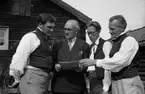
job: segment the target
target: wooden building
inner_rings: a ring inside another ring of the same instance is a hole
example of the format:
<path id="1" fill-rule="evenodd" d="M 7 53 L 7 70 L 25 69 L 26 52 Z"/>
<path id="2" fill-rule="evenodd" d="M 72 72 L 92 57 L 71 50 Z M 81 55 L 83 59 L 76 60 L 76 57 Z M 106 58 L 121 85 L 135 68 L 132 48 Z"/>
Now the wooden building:
<path id="1" fill-rule="evenodd" d="M 74 19 L 78 20 L 80 25 L 81 29 L 78 35 L 80 38 L 85 39 L 85 27 L 86 25 L 91 19 L 79 11 L 69 5 L 61 0 L 1 0 L 0 7 L 0 81 L 2 81 L 2 79 L 1 75 L 5 75 L 5 69 L 6 71 L 9 67 L 9 65 L 11 62 L 12 55 L 13 55 L 19 42 L 23 35 L 35 29 L 37 25 L 36 21 L 36 17 L 41 13 L 49 13 L 56 17 L 56 28 L 54 29 L 53 38 L 54 36 L 57 38 L 62 38 L 64 37 L 63 30 L 64 25 L 66 21 L 70 19 Z"/>
<path id="2" fill-rule="evenodd" d="M 85 27 L 86 25 L 91 19 L 74 8 L 67 4 L 61 0 L 2 0 L 0 4 L 0 32 L 3 30 L 5 30 L 5 32 L 1 33 L 0 40 L 0 67 L 5 66 L 9 66 L 7 65 L 11 62 L 11 58 L 15 51 L 16 47 L 16 45 L 24 34 L 31 31 L 35 29 L 37 25 L 36 22 L 36 17 L 41 13 L 49 13 L 56 17 L 56 27 L 54 30 L 53 36 L 59 37 L 60 38 L 64 36 L 63 32 L 63 28 L 66 21 L 70 19 L 75 19 L 79 21 L 81 29 L 78 35 L 80 38 L 85 39 Z M 2 35 L 7 36 L 8 37 L 2 37 L 6 39 L 5 40 L 1 39 Z M 7 41 L 9 42 L 4 43 L 2 42 Z"/>
<path id="3" fill-rule="evenodd" d="M 143 80 L 144 86 L 145 88 L 145 25 L 144 27 L 130 31 L 128 31 L 128 35 L 131 35 L 132 36 L 138 41 L 139 45 L 139 69 L 138 67 L 139 74 L 141 78 L 142 82 Z"/>

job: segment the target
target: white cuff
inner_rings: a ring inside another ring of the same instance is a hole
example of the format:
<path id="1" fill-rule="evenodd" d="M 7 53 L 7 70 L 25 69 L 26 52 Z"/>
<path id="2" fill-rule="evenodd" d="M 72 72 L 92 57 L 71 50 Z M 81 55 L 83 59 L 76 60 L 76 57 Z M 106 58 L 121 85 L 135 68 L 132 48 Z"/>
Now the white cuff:
<path id="1" fill-rule="evenodd" d="M 88 71 L 95 71 L 95 66 L 89 66 L 87 70 Z"/>
<path id="2" fill-rule="evenodd" d="M 109 85 L 105 84 L 103 86 L 103 90 L 104 92 L 108 92 L 109 88 Z"/>
<path id="3" fill-rule="evenodd" d="M 101 63 L 104 61 L 101 59 L 97 59 L 96 61 L 96 65 L 97 67 L 101 67 Z"/>

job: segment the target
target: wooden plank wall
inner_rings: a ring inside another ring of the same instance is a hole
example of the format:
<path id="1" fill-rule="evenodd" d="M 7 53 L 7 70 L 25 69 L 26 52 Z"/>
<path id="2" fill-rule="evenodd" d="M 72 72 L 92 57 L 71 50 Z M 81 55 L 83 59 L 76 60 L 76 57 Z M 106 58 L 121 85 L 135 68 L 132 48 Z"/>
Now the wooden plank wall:
<path id="1" fill-rule="evenodd" d="M 63 32 L 63 28 L 66 21 L 70 19 L 74 19 L 78 20 L 76 17 L 67 11 L 54 4 L 54 3 L 48 0 L 31 0 L 31 16 L 26 16 L 12 15 L 12 9 L 14 4 L 15 3 L 13 2 L 17 0 L 2 0 L 0 4 L 0 26 L 8 26 L 9 28 L 9 50 L 4 50 L 6 51 L 0 50 L 0 66 L 9 68 L 8 67 L 11 61 L 12 56 L 14 53 L 19 41 L 23 35 L 35 29 L 37 25 L 36 21 L 36 17 L 38 14 L 46 12 L 51 14 L 56 17 L 57 21 L 56 22 L 56 29 L 55 27 L 53 36 L 55 36 L 63 38 L 64 37 Z M 80 37 L 83 39 L 85 39 L 85 25 L 83 22 L 79 21 L 81 28 L 81 30 L 79 36 Z"/>
<path id="2" fill-rule="evenodd" d="M 138 67 L 139 75 L 140 75 L 142 82 L 143 80 L 144 87 L 145 89 L 145 46 L 140 46 L 139 50 L 140 54 L 139 57 L 140 55 L 139 60 L 139 69 Z"/>

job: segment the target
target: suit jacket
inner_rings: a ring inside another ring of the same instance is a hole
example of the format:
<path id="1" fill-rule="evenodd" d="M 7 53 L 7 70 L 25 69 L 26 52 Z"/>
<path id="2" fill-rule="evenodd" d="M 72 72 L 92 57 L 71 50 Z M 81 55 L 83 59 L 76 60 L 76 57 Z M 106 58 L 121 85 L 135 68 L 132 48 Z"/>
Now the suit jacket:
<path id="1" fill-rule="evenodd" d="M 89 76 L 90 78 L 90 85 L 91 93 L 89 94 L 102 94 L 102 87 L 103 85 L 102 81 L 104 77 L 104 70 L 105 69 L 101 68 L 95 66 L 95 71 L 91 72 Z M 99 44 L 98 45 L 95 53 L 94 54 L 94 59 L 103 59 L 105 57 L 103 51 L 103 45 L 105 41 L 105 39 L 104 41 L 101 37 L 99 40 Z M 90 55 L 91 53 L 91 46 L 90 48 Z"/>
<path id="2" fill-rule="evenodd" d="M 86 71 L 77 71 L 74 69 L 63 69 L 59 72 L 56 72 L 56 73 L 53 80 L 52 88 L 53 92 L 68 93 L 79 93 L 84 92 L 84 91 L 86 88 L 85 80 L 84 76 L 84 72 Z M 57 57 L 58 62 L 71 61 L 79 60 L 84 58 L 88 58 L 89 54 L 89 45 L 83 40 L 77 38 L 75 43 L 71 50 L 69 50 L 69 48 L 67 40 L 64 40 L 64 41 L 60 43 Z"/>
<path id="3" fill-rule="evenodd" d="M 105 57 L 103 51 L 103 45 L 105 41 L 105 39 L 104 41 L 101 37 L 99 40 L 99 44 L 97 46 L 96 52 L 94 54 L 94 59 L 103 59 Z M 91 74 L 93 75 L 90 76 L 96 77 L 98 79 L 102 80 L 104 77 L 104 69 L 103 68 L 95 67 L 95 72 Z M 88 55 L 91 55 L 91 52 L 92 47 L 90 45 L 90 50 L 89 48 L 90 52 L 89 50 L 90 54 Z"/>

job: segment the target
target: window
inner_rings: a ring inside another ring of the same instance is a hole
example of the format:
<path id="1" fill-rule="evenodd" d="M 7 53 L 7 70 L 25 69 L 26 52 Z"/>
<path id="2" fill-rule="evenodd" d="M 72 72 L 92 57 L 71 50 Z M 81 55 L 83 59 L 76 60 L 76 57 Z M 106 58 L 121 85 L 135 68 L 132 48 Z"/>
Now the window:
<path id="1" fill-rule="evenodd" d="M 8 46 L 9 42 L 8 44 L 9 38 L 9 28 L 7 27 L 0 27 L 0 50 L 8 50 Z"/>
<path id="2" fill-rule="evenodd" d="M 16 15 L 25 16 L 30 16 L 31 8 L 31 0 L 12 0 L 13 2 L 12 11 L 12 15 Z"/>

